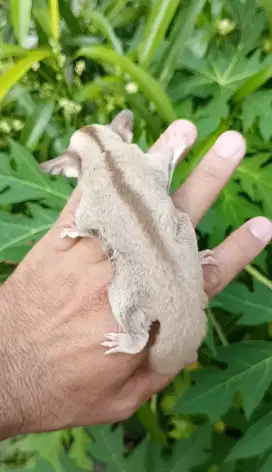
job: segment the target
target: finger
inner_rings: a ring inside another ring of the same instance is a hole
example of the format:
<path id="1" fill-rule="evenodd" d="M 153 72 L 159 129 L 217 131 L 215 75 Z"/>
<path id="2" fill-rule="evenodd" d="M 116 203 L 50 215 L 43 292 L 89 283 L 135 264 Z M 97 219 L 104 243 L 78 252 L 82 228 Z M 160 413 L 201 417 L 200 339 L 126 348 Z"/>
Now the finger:
<path id="1" fill-rule="evenodd" d="M 173 380 L 173 376 L 162 376 L 154 372 L 150 372 L 148 368 L 144 367 L 139 367 L 119 392 L 118 395 L 118 401 L 115 402 L 120 406 L 119 416 L 127 417 L 134 413 L 141 405 L 152 397 L 156 393 L 164 389 Z"/>
<path id="2" fill-rule="evenodd" d="M 186 149 L 180 156 L 179 161 L 184 157 L 195 142 L 197 135 L 197 129 L 194 124 L 187 120 L 177 120 L 173 122 L 148 151 L 149 153 L 158 151 L 160 152 L 165 149 L 169 148 L 169 144 L 173 148 L 177 148 L 181 147 L 184 140 L 187 144 Z"/>
<path id="3" fill-rule="evenodd" d="M 214 255 L 219 266 L 204 266 L 203 271 L 205 283 L 205 289 L 209 297 L 212 297 L 222 290 L 234 277 L 262 251 L 272 238 L 272 223 L 269 219 L 262 217 L 257 217 L 250 220 L 234 232 L 222 243 L 214 250 Z"/>
<path id="4" fill-rule="evenodd" d="M 244 138 L 237 131 L 227 131 L 218 138 L 215 144 L 192 172 L 181 187 L 173 195 L 173 200 L 176 206 L 181 209 L 189 215 L 195 227 L 216 199 L 218 195 L 232 175 L 245 154 L 246 150 L 246 146 Z"/>

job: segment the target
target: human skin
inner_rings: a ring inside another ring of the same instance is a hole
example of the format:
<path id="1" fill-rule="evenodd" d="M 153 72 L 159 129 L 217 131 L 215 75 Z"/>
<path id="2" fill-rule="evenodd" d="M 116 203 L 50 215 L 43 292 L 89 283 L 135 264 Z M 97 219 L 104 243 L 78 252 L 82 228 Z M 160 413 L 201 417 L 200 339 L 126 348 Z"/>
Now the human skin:
<path id="1" fill-rule="evenodd" d="M 148 347 L 136 356 L 125 355 L 105 356 L 105 349 L 100 343 L 106 333 L 117 329 L 107 298 L 107 288 L 112 276 L 109 263 L 97 239 L 60 239 L 61 230 L 71 224 L 80 196 L 77 188 L 54 226 L 32 249 L 0 289 L 0 363 L 0 439 L 31 432 L 49 431 L 80 426 L 115 422 L 127 418 L 144 402 L 171 382 L 172 378 L 159 375 L 150 371 L 147 362 Z M 221 136 L 184 183 L 173 195 L 174 204 L 190 215 L 193 225 L 197 225 L 235 170 L 245 153 L 245 142 L 242 136 L 234 131 L 228 131 Z M 272 223 L 264 217 L 258 217 L 249 221 L 235 231 L 214 250 L 218 266 L 204 266 L 205 289 L 210 298 L 220 291 L 249 263 L 263 250 L 272 238 Z M 164 149 L 169 141 L 178 148 L 184 134 L 193 146 L 197 134 L 195 126 L 186 120 L 178 120 L 172 124 L 153 146 L 152 150 Z"/>

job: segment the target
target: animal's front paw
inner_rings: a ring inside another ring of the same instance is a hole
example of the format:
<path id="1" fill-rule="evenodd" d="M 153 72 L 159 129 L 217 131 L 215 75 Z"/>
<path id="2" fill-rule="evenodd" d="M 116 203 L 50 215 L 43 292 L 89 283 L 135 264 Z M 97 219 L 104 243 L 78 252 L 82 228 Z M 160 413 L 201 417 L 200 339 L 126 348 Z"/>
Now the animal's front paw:
<path id="1" fill-rule="evenodd" d="M 201 265 L 213 265 L 218 266 L 218 263 L 214 256 L 214 251 L 212 250 L 207 249 L 199 252 L 200 260 Z"/>
<path id="2" fill-rule="evenodd" d="M 145 345 L 145 343 L 141 343 L 133 338 L 127 333 L 118 333 L 112 332 L 104 335 L 107 340 L 101 343 L 104 346 L 110 348 L 104 354 L 120 353 L 135 354 L 141 351 Z"/>
<path id="3" fill-rule="evenodd" d="M 60 237 L 63 238 L 64 238 L 68 237 L 73 239 L 81 237 L 90 237 L 90 234 L 82 232 L 77 231 L 76 228 L 64 228 L 61 233 Z"/>

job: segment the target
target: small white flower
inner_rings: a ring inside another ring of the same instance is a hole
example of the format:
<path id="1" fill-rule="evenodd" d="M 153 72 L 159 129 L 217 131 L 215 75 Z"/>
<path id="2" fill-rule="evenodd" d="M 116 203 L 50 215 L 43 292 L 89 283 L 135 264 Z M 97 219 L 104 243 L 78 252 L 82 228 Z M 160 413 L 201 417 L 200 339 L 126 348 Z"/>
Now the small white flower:
<path id="1" fill-rule="evenodd" d="M 6 134 L 9 134 L 11 130 L 11 126 L 6 122 L 5 121 L 1 121 L 0 124 L 0 131 L 1 131 Z"/>
<path id="2" fill-rule="evenodd" d="M 228 34 L 234 30 L 236 26 L 236 24 L 233 20 L 226 18 L 225 18 L 218 21 L 216 26 L 218 33 L 222 36 L 224 36 Z"/>
<path id="3" fill-rule="evenodd" d="M 84 72 L 86 68 L 86 64 L 84 60 L 80 60 L 76 63 L 75 68 L 76 75 L 77 73 L 80 77 L 81 76 L 83 72 Z"/>
<path id="4" fill-rule="evenodd" d="M 130 82 L 125 85 L 125 91 L 130 94 L 134 94 L 138 92 L 138 84 L 134 82 Z"/>
<path id="5" fill-rule="evenodd" d="M 39 62 L 35 61 L 36 62 L 33 62 L 31 67 L 33 71 L 37 71 L 38 70 L 40 66 Z"/>
<path id="6" fill-rule="evenodd" d="M 58 58 L 58 62 L 60 67 L 62 68 L 64 65 L 66 60 L 66 56 L 64 54 L 60 54 Z"/>
<path id="7" fill-rule="evenodd" d="M 22 129 L 24 126 L 23 122 L 20 120 L 16 119 L 12 121 L 12 126 L 15 131 L 19 131 L 22 130 Z"/>

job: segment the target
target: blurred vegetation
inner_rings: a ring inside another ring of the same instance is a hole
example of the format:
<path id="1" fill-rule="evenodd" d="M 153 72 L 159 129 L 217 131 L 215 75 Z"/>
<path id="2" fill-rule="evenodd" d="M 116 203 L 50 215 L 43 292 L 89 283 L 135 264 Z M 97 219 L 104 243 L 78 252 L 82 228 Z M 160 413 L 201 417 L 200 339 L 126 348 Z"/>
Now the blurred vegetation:
<path id="1" fill-rule="evenodd" d="M 36 241 L 50 228 L 71 192 L 73 185 L 60 177 L 54 180 L 39 172 L 37 163 L 61 153 L 65 148 L 73 131 L 84 124 L 108 122 L 118 110 L 129 106 L 135 113 L 135 141 L 146 150 L 175 118 L 188 118 L 197 125 L 199 134 L 197 144 L 175 173 L 171 189 L 177 188 L 196 165 L 221 132 L 231 128 L 242 132 L 247 140 L 247 156 L 197 229 L 201 248 L 216 246 L 231 231 L 254 215 L 272 216 L 272 80 L 272 15 L 271 0 L 106 0 L 102 1 L 36 0 L 1 0 L 0 5 L 0 148 L 0 281 L 4 281 Z M 21 437 L 0 443 L 0 470 L 33 470 L 41 472 L 105 471 L 238 472 L 272 472 L 272 345 L 271 248 L 269 247 L 231 284 L 211 302 L 208 310 L 209 332 L 201 348 L 196 369 L 181 373 L 167 389 L 147 403 L 129 420 L 114 426 L 102 426 Z"/>

